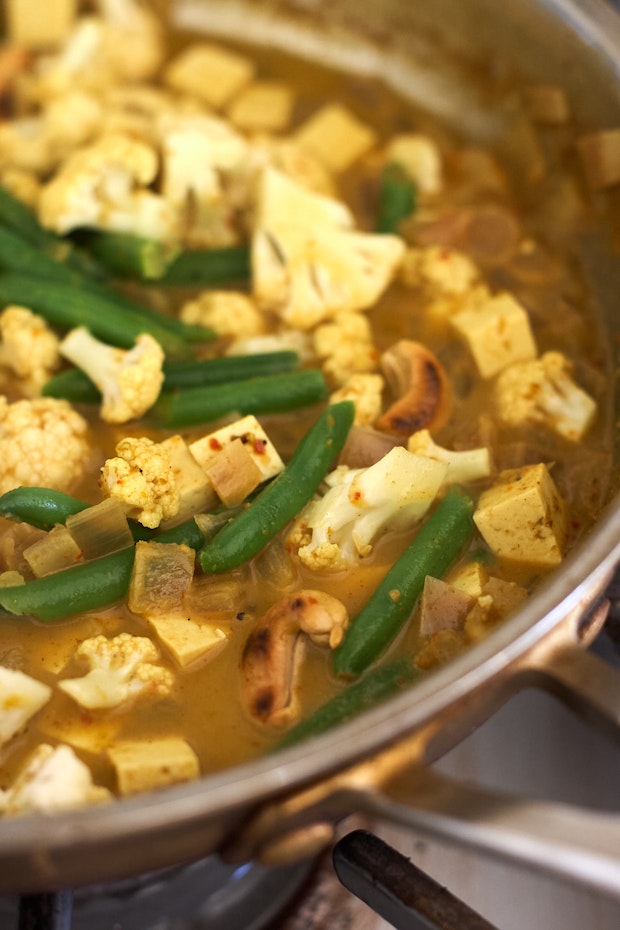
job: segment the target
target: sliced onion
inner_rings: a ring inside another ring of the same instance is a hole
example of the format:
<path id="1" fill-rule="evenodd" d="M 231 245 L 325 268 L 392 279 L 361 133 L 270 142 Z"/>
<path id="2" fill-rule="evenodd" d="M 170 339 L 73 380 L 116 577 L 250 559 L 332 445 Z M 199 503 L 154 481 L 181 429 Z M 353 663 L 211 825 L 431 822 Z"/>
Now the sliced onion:
<path id="1" fill-rule="evenodd" d="M 367 467 L 374 464 L 384 457 L 392 448 L 403 443 L 395 436 L 363 426 L 353 425 L 350 431 L 339 460 L 339 464 L 344 464 L 352 468 Z"/>

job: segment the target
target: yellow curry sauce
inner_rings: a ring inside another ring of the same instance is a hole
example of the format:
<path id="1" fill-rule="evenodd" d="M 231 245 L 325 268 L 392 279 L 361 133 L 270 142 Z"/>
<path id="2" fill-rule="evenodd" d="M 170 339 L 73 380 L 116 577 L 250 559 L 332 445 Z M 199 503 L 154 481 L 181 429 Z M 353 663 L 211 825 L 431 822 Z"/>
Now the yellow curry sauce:
<path id="1" fill-rule="evenodd" d="M 398 228 L 406 250 L 402 264 L 373 306 L 363 312 L 372 326 L 373 372 L 381 372 L 380 355 L 401 339 L 416 340 L 432 351 L 447 371 L 454 397 L 450 419 L 432 434 L 434 442 L 448 450 L 489 449 L 492 474 L 473 482 L 469 490 L 477 498 L 504 470 L 545 463 L 569 514 L 564 552 L 594 523 L 611 490 L 611 412 L 607 350 L 578 261 L 579 238 L 592 224 L 587 192 L 569 157 L 566 126 L 530 122 L 543 162 L 553 167 L 554 179 L 534 169 L 529 183 L 514 175 L 494 152 L 480 149 L 449 131 L 374 80 L 340 75 L 280 54 L 244 50 L 242 55 L 256 64 L 249 84 L 267 82 L 292 89 L 291 116 L 274 135 L 292 139 L 325 104 L 339 103 L 371 132 L 371 141 L 341 171 L 331 172 L 311 150 L 308 155 L 333 183 L 333 196 L 349 204 L 359 230 L 373 231 L 381 170 L 392 139 L 413 133 L 424 137 L 437 153 L 441 177 L 436 188 L 418 183 L 416 210 Z M 109 709 L 85 709 L 56 687 L 59 680 L 84 674 L 74 655 L 80 643 L 101 633 L 110 638 L 123 632 L 155 638 L 147 622 L 120 603 L 81 616 L 45 623 L 25 617 L 1 616 L 0 665 L 20 670 L 52 687 L 50 701 L 1 749 L 0 788 L 8 790 L 38 743 L 68 744 L 90 768 L 94 783 L 120 793 L 109 751 L 119 741 L 181 737 L 195 753 L 203 775 L 258 757 L 277 741 L 282 730 L 251 719 L 240 698 L 240 662 L 247 636 L 260 617 L 285 593 L 306 588 L 327 591 L 342 601 L 353 618 L 417 530 L 417 524 L 404 531 L 384 533 L 354 568 L 338 571 L 314 570 L 303 564 L 286 540 L 286 531 L 248 564 L 223 575 L 205 576 L 196 568 L 191 597 L 203 619 L 208 616 L 230 635 L 224 649 L 182 669 L 159 643 L 159 661 L 175 678 L 169 695 L 157 700 L 145 696 Z M 525 310 L 539 357 L 548 352 L 562 353 L 571 363 L 574 383 L 596 402 L 596 416 L 577 442 L 557 433 L 546 421 L 511 423 L 497 418 L 492 391 L 500 372 L 482 378 L 467 343 L 450 319 L 477 288 L 483 301 L 508 293 Z M 489 577 L 519 586 L 515 601 L 481 614 L 480 624 L 442 634 L 419 635 L 419 609 L 380 662 L 408 653 L 426 673 L 493 628 L 548 571 L 547 566 L 497 558 L 478 532 L 463 560 L 482 566 Z M 99 471 L 124 436 L 146 436 L 158 442 L 175 431 L 159 432 L 140 419 L 121 424 L 104 424 L 95 405 L 77 405 L 90 426 L 91 455 L 83 477 L 68 490 L 91 504 L 100 501 Z M 301 719 L 345 686 L 331 674 L 330 649 L 306 643 L 297 691 Z M 260 423 L 286 463 L 298 440 L 317 418 L 317 407 L 289 414 L 259 416 Z M 0 570 L 28 572 L 21 553 L 42 532 L 1 520 Z M 196 294 L 184 289 L 159 293 L 156 284 L 128 287 L 130 295 L 174 315 Z M 463 256 L 477 274 L 468 285 L 449 284 L 433 270 L 443 259 L 451 268 L 454 256 Z M 22 380 L 3 364 L 2 389 L 10 402 L 24 396 Z M 198 347 L 203 356 L 226 353 L 232 340 L 229 335 Z M 173 57 L 200 40 L 195 36 L 177 35 L 166 53 Z M 209 423 L 181 432 L 188 443 L 215 430 L 223 423 Z M 0 136 L 0 182 L 18 189 L 16 168 L 3 165 Z M 283 333 L 287 328 L 271 309 L 265 313 L 266 331 Z M 215 110 L 225 120 L 236 102 Z M 389 405 L 389 388 L 384 386 L 383 410 Z M 316 325 L 305 330 L 311 346 Z M 315 357 L 305 364 L 321 366 L 325 361 Z M 330 378 L 331 392 L 344 386 Z M 251 293 L 251 285 L 230 288 Z"/>

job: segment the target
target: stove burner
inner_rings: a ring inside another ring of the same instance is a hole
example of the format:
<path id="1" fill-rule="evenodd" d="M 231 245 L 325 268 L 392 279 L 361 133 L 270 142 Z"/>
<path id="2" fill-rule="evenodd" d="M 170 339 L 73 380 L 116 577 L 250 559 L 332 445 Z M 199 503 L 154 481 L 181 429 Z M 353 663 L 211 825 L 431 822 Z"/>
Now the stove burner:
<path id="1" fill-rule="evenodd" d="M 103 886 L 90 886 L 70 892 L 60 892 L 54 895 L 27 895 L 19 899 L 0 899 L 0 926 L 5 930 L 131 930 L 263 930 L 296 895 L 313 868 L 314 861 L 278 868 L 266 868 L 253 863 L 238 867 L 226 865 L 215 855 L 189 865 Z"/>

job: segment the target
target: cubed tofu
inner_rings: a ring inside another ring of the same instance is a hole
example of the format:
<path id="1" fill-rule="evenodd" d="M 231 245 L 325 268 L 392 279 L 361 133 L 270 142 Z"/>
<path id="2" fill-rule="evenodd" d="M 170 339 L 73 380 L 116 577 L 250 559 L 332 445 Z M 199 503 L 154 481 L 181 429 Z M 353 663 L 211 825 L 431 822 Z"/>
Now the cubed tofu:
<path id="1" fill-rule="evenodd" d="M 183 51 L 170 63 L 165 72 L 164 79 L 167 86 L 176 91 L 197 97 L 215 109 L 224 106 L 247 84 L 252 80 L 255 66 L 249 58 L 214 44 L 204 42 L 193 44 Z"/>
<path id="2" fill-rule="evenodd" d="M 338 104 L 330 104 L 325 106 L 307 120 L 298 130 L 295 135 L 295 141 L 321 161 L 327 168 L 336 173 L 345 171 L 372 148 L 376 141 L 376 133 L 346 108 Z"/>
<path id="3" fill-rule="evenodd" d="M 13 44 L 34 49 L 47 48 L 61 43 L 69 34 L 74 24 L 77 10 L 77 0 L 46 0 L 45 4 L 37 0 L 8 0 L 4 5 L 8 36 Z"/>
<path id="4" fill-rule="evenodd" d="M 227 644 L 230 634 L 215 624 L 204 621 L 197 621 L 185 615 L 177 616 L 167 615 L 159 617 L 151 617 L 148 621 L 160 641 L 172 655 L 179 665 L 184 668 L 199 661 L 212 660 L 218 655 Z"/>
<path id="5" fill-rule="evenodd" d="M 51 696 L 51 688 L 45 684 L 29 676 L 18 670 L 0 666 L 0 747 L 6 743 L 27 724 L 30 719 L 47 703 Z"/>
<path id="6" fill-rule="evenodd" d="M 501 294 L 473 307 L 466 306 L 452 317 L 452 324 L 457 333 L 467 344 L 481 377 L 491 378 L 509 365 L 516 362 L 533 360 L 538 353 L 527 312 L 515 298 L 508 294 Z"/>
<path id="7" fill-rule="evenodd" d="M 450 585 L 466 594 L 469 598 L 473 599 L 479 597 L 488 579 L 488 571 L 481 562 L 476 561 L 474 562 L 468 562 L 458 566 L 447 574 L 445 579 Z"/>
<path id="8" fill-rule="evenodd" d="M 440 579 L 430 576 L 426 576 L 420 603 L 420 633 L 424 636 L 446 629 L 457 630 L 462 628 L 471 603 L 471 597 L 462 591 Z"/>
<path id="9" fill-rule="evenodd" d="M 207 474 L 215 458 L 225 446 L 240 438 L 262 475 L 262 481 L 266 481 L 280 473 L 284 469 L 284 464 L 271 441 L 254 415 L 249 415 L 208 435 L 189 445 L 191 453 Z"/>
<path id="10" fill-rule="evenodd" d="M 54 705 L 45 708 L 37 722 L 37 727 L 40 732 L 56 742 L 63 742 L 73 747 L 82 755 L 97 756 L 104 752 L 117 736 L 122 726 L 122 719 L 118 717 L 108 716 L 101 718 L 86 714 L 73 714 L 68 719 L 66 707 L 56 710 Z"/>
<path id="11" fill-rule="evenodd" d="M 294 102 L 294 96 L 292 91 L 287 85 L 276 82 L 256 82 L 241 91 L 228 110 L 227 114 L 232 123 L 242 130 L 253 132 L 263 131 L 271 133 L 280 132 L 286 129 L 289 123 Z"/>
<path id="12" fill-rule="evenodd" d="M 543 569 L 551 568 L 561 562 L 567 537 L 567 510 L 546 465 L 542 463 L 501 472 L 495 484 L 481 495 L 474 516 L 475 524 L 490 548 L 499 558 Z"/>
<path id="13" fill-rule="evenodd" d="M 200 773 L 199 760 L 190 745 L 179 736 L 137 741 L 120 741 L 109 748 L 107 754 L 115 772 L 119 792 L 123 795 L 132 795 L 140 792 L 161 788 L 174 783 L 187 781 L 197 778 Z"/>
<path id="14" fill-rule="evenodd" d="M 195 514 L 208 511 L 218 504 L 218 497 L 203 468 L 196 459 L 184 439 L 179 434 L 168 438 L 160 444 L 169 454 L 175 484 L 179 494 L 179 509 L 174 519 L 175 523 L 180 522 Z M 164 521 L 164 527 L 172 521 Z"/>

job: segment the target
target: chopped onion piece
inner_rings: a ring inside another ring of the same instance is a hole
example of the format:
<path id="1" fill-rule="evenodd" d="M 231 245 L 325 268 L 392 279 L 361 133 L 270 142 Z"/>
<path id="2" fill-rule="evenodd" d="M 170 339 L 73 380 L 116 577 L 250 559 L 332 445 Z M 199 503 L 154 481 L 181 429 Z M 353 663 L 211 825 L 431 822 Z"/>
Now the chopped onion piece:
<path id="1" fill-rule="evenodd" d="M 298 576 L 292 558 L 281 540 L 277 538 L 262 550 L 255 563 L 256 570 L 263 582 L 271 584 L 279 591 L 283 591 L 298 582 Z"/>
<path id="2" fill-rule="evenodd" d="M 345 464 L 350 468 L 356 468 L 367 467 L 376 463 L 397 445 L 403 442 L 393 435 L 366 427 L 353 425 L 348 436 L 339 460 L 339 464 Z"/>
<path id="3" fill-rule="evenodd" d="M 64 526 L 56 526 L 43 537 L 24 550 L 23 556 L 36 577 L 42 577 L 69 567 L 81 559 L 82 553 L 80 546 L 74 539 L 68 529 Z"/>
<path id="4" fill-rule="evenodd" d="M 66 526 L 80 549 L 85 559 L 90 560 L 127 548 L 133 544 L 133 537 L 121 504 L 116 498 L 107 498 L 101 502 L 75 514 L 69 516 L 66 521 Z"/>
<path id="5" fill-rule="evenodd" d="M 194 550 L 187 546 L 174 543 L 166 543 L 139 541 L 136 545 L 136 550 L 129 593 L 128 604 L 130 610 L 142 616 L 153 617 L 179 611 L 193 579 L 195 558 Z"/>

